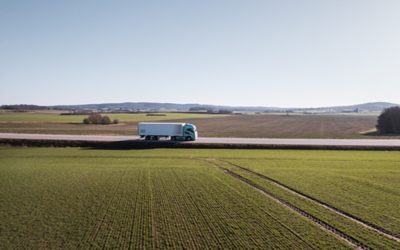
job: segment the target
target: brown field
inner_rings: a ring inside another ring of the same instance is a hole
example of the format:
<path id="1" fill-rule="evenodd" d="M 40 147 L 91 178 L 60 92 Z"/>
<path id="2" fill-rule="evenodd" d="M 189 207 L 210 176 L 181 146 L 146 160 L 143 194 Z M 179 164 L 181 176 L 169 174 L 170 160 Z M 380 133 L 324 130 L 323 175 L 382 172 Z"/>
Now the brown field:
<path id="1" fill-rule="evenodd" d="M 294 115 L 264 114 L 239 115 L 221 116 L 203 116 L 205 117 L 178 115 L 173 114 L 169 120 L 164 117 L 150 117 L 154 121 L 159 120 L 163 121 L 186 122 L 190 122 L 197 125 L 200 136 L 207 137 L 238 137 L 261 138 L 377 138 L 377 136 L 363 134 L 362 132 L 374 130 L 377 118 L 378 117 L 370 115 Z M 71 116 L 66 117 L 61 117 L 56 114 L 50 117 L 43 116 L 35 117 L 30 114 L 25 121 L 23 116 L 15 120 L 0 119 L 0 132 L 33 133 L 70 134 L 123 135 L 136 135 L 139 118 L 131 119 L 120 119 L 120 123 L 115 125 L 85 125 L 79 122 L 80 118 Z M 392 138 L 387 135 L 380 138 Z M 147 116 L 143 119 L 150 119 Z"/>
<path id="2" fill-rule="evenodd" d="M 362 132 L 374 129 L 377 119 L 375 116 L 347 115 L 292 115 L 288 116 L 284 115 L 234 115 L 234 116 L 215 118 L 208 120 L 204 119 L 193 121 L 199 128 L 199 132 L 203 135 L 214 137 L 228 137 L 271 138 L 362 138 L 371 137 L 361 134 Z"/>

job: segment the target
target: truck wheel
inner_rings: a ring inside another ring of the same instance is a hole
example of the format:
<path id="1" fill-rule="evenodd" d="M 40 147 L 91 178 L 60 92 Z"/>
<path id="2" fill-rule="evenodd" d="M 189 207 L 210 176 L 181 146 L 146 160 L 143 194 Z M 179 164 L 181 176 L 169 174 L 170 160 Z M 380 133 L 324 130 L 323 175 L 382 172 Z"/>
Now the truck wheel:
<path id="1" fill-rule="evenodd" d="M 150 140 L 152 138 L 149 136 L 145 136 L 145 140 Z"/>
<path id="2" fill-rule="evenodd" d="M 154 140 L 159 140 L 158 136 L 154 136 L 153 139 Z"/>
<path id="3" fill-rule="evenodd" d="M 187 136 L 186 139 L 186 141 L 191 141 L 191 137 L 189 136 Z"/>
<path id="4" fill-rule="evenodd" d="M 174 137 L 173 135 L 171 138 L 171 141 L 175 141 L 176 139 L 175 135 Z"/>

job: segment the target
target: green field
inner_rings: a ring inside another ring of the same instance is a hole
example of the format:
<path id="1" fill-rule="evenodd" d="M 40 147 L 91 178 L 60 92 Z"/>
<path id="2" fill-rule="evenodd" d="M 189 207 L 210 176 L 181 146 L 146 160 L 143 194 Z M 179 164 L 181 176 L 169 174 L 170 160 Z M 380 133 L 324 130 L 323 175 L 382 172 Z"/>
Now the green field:
<path id="1" fill-rule="evenodd" d="M 257 161 L 251 160 L 235 160 L 234 162 L 260 173 L 267 175 L 292 187 L 305 193 L 311 194 L 315 197 L 351 213 L 390 230 L 400 235 L 400 216 L 399 212 L 400 202 L 400 159 L 366 160 L 361 157 L 355 157 L 344 160 L 327 160 L 321 159 L 315 160 L 303 159 L 299 160 L 281 159 L 261 159 Z"/>
<path id="2" fill-rule="evenodd" d="M 251 180 L 278 196 L 303 209 L 361 242 L 375 249 L 399 249 L 400 243 L 386 237 L 283 190 L 258 177 L 231 166 L 229 161 L 274 178 L 290 186 L 382 227 L 398 235 L 400 231 L 398 208 L 400 204 L 399 186 L 400 180 L 400 154 L 396 152 L 289 151 L 269 150 L 202 150 L 168 149 L 140 150 L 106 150 L 67 148 L 0 148 L 0 246 L 4 249 L 20 249 L 133 248 L 187 248 L 194 249 L 217 248 L 300 249 L 333 249 L 352 248 L 349 244 L 253 188 L 244 182 L 227 174 L 220 167 L 229 168 L 242 176 Z"/>
<path id="3" fill-rule="evenodd" d="M 29 123 L 33 122 L 38 123 L 44 122 L 57 123 L 82 123 L 83 119 L 87 117 L 87 115 L 61 115 L 58 113 L 32 112 L 0 112 L 0 122 L 18 122 Z M 112 120 L 117 119 L 122 122 L 154 121 L 171 120 L 184 119 L 213 117 L 219 115 L 207 114 L 201 114 L 179 113 L 160 113 L 163 115 L 155 116 L 150 116 L 145 113 L 131 114 L 124 113 L 120 114 L 102 114 L 109 116 Z"/>

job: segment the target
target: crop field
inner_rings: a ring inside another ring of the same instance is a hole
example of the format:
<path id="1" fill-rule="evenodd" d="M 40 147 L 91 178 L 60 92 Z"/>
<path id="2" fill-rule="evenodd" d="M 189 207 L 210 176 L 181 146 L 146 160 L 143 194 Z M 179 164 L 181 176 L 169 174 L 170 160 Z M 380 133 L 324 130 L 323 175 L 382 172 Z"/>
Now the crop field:
<path id="1" fill-rule="evenodd" d="M 396 152 L 286 151 L 272 150 L 212 150 L 172 149 L 134 150 L 108 150 L 69 148 L 13 148 L 1 147 L 0 153 L 0 246 L 4 249 L 19 249 L 134 248 L 159 248 L 168 249 L 181 248 L 200 249 L 211 248 L 300 249 L 349 249 L 358 246 L 380 249 L 399 249 L 400 216 L 397 211 L 400 204 L 400 154 Z M 309 200 L 272 182 L 268 177 L 315 199 Z M 320 205 L 318 201 L 325 202 L 333 207 L 348 213 L 348 217 Z M 366 226 L 356 220 L 371 223 Z"/>
<path id="2" fill-rule="evenodd" d="M 220 117 L 224 115 L 212 114 L 200 114 L 178 113 L 165 113 L 161 116 L 149 116 L 145 114 L 107 114 L 111 120 L 118 119 L 120 124 L 102 125 L 87 125 L 82 123 L 82 120 L 88 116 L 84 115 L 61 115 L 57 113 L 34 112 L 28 113 L 6 112 L 0 112 L 0 133 L 36 133 L 59 134 L 84 134 L 107 135 L 137 135 L 137 123 L 141 121 L 169 121 L 178 122 L 184 119 L 210 119 L 214 117 Z"/>
<path id="3" fill-rule="evenodd" d="M 378 136 L 364 132 L 369 131 L 373 131 L 375 127 L 377 119 L 376 115 L 348 115 L 304 115 L 258 114 L 227 115 L 205 114 L 168 113 L 164 116 L 148 116 L 145 114 L 110 114 L 110 119 L 119 119 L 120 124 L 104 125 L 88 125 L 82 124 L 83 115 L 60 115 L 56 113 L 18 113 L 0 112 L 0 132 L 27 133 L 75 134 L 120 135 L 137 135 L 137 123 L 140 121 L 160 121 L 189 122 L 197 125 L 200 136 L 211 137 L 238 137 L 261 138 L 382 138 L 398 138 L 398 136 Z"/>
<path id="4" fill-rule="evenodd" d="M 288 115 L 235 115 L 227 117 L 217 117 L 210 120 L 198 119 L 195 123 L 201 133 L 211 137 L 235 137 L 258 138 L 366 138 L 377 137 L 363 135 L 362 132 L 368 131 L 374 129 L 377 121 L 377 117 L 370 115 Z"/>
<path id="5" fill-rule="evenodd" d="M 387 159 L 379 161 L 364 160 L 361 158 L 354 158 L 346 160 L 338 160 L 336 161 L 328 160 L 329 168 L 326 167 L 327 161 L 322 159 L 313 161 L 307 160 L 258 160 L 258 161 L 246 160 L 232 161 L 241 166 L 245 166 L 250 169 L 262 174 L 266 174 L 270 177 L 286 184 L 294 188 L 342 209 L 392 231 L 400 236 L 400 216 L 399 212 L 400 202 L 399 198 L 400 196 L 400 162 L 396 160 Z M 375 167 L 379 164 L 379 168 Z"/>
<path id="6" fill-rule="evenodd" d="M 82 123 L 82 120 L 88 116 L 86 115 L 60 115 L 59 113 L 33 112 L 0 112 L 0 122 L 23 122 L 29 123 L 34 122 L 41 123 L 39 122 L 60 123 Z M 160 115 L 148 115 L 145 113 L 134 113 L 130 114 L 126 113 L 119 114 L 103 114 L 109 116 L 111 120 L 116 119 L 123 122 L 155 121 L 170 120 L 196 118 L 203 118 L 217 116 L 221 115 L 207 114 L 178 113 L 156 113 Z"/>

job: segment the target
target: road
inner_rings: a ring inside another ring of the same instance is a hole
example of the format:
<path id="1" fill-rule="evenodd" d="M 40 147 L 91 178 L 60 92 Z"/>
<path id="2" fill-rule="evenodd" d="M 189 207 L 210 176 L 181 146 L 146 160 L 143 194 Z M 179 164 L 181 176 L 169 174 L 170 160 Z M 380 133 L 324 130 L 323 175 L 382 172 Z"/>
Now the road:
<path id="1" fill-rule="evenodd" d="M 184 143 L 205 144 L 229 144 L 252 145 L 293 145 L 316 146 L 358 146 L 389 147 L 400 147 L 400 139 L 286 139 L 264 138 L 226 138 L 202 137 L 193 142 L 186 142 Z M 137 141 L 142 140 L 137 136 L 113 136 L 91 135 L 69 135 L 47 134 L 33 134 L 11 133 L 0 133 L 0 139 L 19 139 L 42 140 L 54 140 L 77 141 L 99 141 L 104 142 L 129 141 Z"/>

